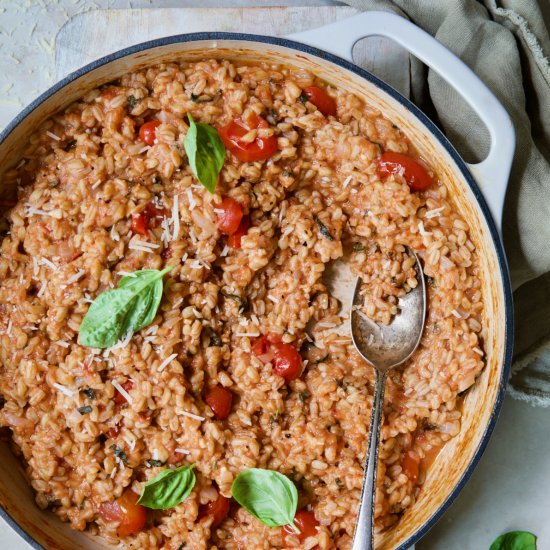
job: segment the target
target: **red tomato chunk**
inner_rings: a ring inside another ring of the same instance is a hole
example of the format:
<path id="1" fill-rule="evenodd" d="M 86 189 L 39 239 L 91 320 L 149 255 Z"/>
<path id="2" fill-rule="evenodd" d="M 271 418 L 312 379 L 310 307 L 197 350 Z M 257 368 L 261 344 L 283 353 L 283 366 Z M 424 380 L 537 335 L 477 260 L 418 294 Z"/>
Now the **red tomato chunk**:
<path id="1" fill-rule="evenodd" d="M 264 363 L 271 362 L 275 373 L 283 378 L 288 382 L 294 380 L 300 376 L 302 369 L 302 360 L 300 355 L 296 349 L 292 344 L 281 342 L 279 335 L 271 335 L 267 336 L 262 336 L 252 345 L 252 352 Z"/>
<path id="2" fill-rule="evenodd" d="M 316 536 L 318 532 L 317 527 L 319 526 L 319 522 L 317 521 L 313 512 L 305 510 L 301 510 L 296 513 L 294 520 L 295 526 L 299 529 L 300 533 L 298 534 L 291 526 L 287 525 L 281 528 L 284 541 L 291 535 L 298 538 L 301 543 L 304 543 L 307 538 L 312 536 Z"/>
<path id="3" fill-rule="evenodd" d="M 99 513 L 105 522 L 120 522 L 117 531 L 118 536 L 123 537 L 133 534 L 142 530 L 145 525 L 147 518 L 147 512 L 145 507 L 137 504 L 139 496 L 130 489 L 127 489 L 116 501 L 102 504 L 99 509 Z"/>
<path id="4" fill-rule="evenodd" d="M 229 236 L 227 243 L 229 247 L 236 249 L 241 249 L 241 240 L 243 236 L 247 233 L 251 225 L 250 216 L 246 215 L 242 219 L 235 233 Z"/>
<path id="5" fill-rule="evenodd" d="M 329 95 L 325 89 L 317 86 L 308 86 L 303 91 L 309 101 L 316 106 L 321 113 L 326 117 L 331 116 L 336 116 L 337 112 L 337 108 L 335 100 Z"/>
<path id="6" fill-rule="evenodd" d="M 412 191 L 417 192 L 427 190 L 434 182 L 422 164 L 410 156 L 401 153 L 391 152 L 384 152 L 378 160 L 377 174 L 381 178 L 387 177 L 391 174 L 402 174 Z"/>
<path id="7" fill-rule="evenodd" d="M 235 200 L 229 197 L 225 197 L 220 204 L 215 207 L 218 220 L 218 228 L 220 232 L 226 235 L 232 235 L 237 232 L 244 214 L 242 206 Z"/>
<path id="8" fill-rule="evenodd" d="M 253 112 L 246 120 L 241 117 L 236 119 L 218 130 L 218 132 L 225 146 L 236 158 L 242 162 L 250 162 L 267 159 L 274 155 L 278 149 L 277 139 L 274 135 L 263 137 L 257 136 L 250 141 L 242 139 L 252 130 L 267 129 L 269 126 L 268 122 Z"/>
<path id="9" fill-rule="evenodd" d="M 164 207 L 158 206 L 153 203 L 148 203 L 142 212 L 132 215 L 131 224 L 131 228 L 133 232 L 144 236 L 148 235 L 148 230 L 152 227 L 158 227 L 164 217 L 167 217 L 168 213 Z"/>
<path id="10" fill-rule="evenodd" d="M 209 405 L 217 419 L 220 420 L 226 419 L 231 410 L 233 395 L 231 391 L 224 387 L 219 385 L 217 385 L 208 389 L 205 395 L 205 402 Z"/>
<path id="11" fill-rule="evenodd" d="M 229 512 L 231 500 L 218 493 L 217 499 L 209 502 L 205 505 L 201 505 L 199 511 L 199 519 L 208 516 L 214 517 L 211 527 L 215 528 L 219 526 L 227 516 Z"/>
<path id="12" fill-rule="evenodd" d="M 141 141 L 150 146 L 154 145 L 156 137 L 156 130 L 158 126 L 160 126 L 161 122 L 154 120 L 155 121 L 150 121 L 143 124 L 140 128 L 139 133 L 139 137 Z"/>

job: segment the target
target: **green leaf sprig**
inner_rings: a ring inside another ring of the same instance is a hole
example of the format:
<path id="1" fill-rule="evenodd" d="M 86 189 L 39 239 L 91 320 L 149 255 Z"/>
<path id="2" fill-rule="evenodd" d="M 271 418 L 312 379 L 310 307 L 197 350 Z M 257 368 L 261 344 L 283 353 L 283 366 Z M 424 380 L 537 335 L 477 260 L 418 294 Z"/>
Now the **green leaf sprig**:
<path id="1" fill-rule="evenodd" d="M 225 147 L 216 129 L 204 123 L 195 123 L 190 113 L 188 113 L 189 127 L 187 134 L 184 141 L 184 146 L 192 171 L 202 185 L 212 194 L 216 187 L 219 174 L 224 164 L 226 153 Z"/>
<path id="2" fill-rule="evenodd" d="M 188 497 L 196 483 L 196 477 L 193 471 L 194 465 L 182 466 L 173 470 L 168 468 L 164 470 L 154 478 L 150 480 L 143 486 L 140 497 L 137 503 L 149 508 L 154 509 L 166 510 L 175 506 L 182 502 Z"/>
<path id="3" fill-rule="evenodd" d="M 232 495 L 238 503 L 254 517 L 270 527 L 289 525 L 297 532 L 299 532 L 294 522 L 298 501 L 298 492 L 293 482 L 287 477 L 275 471 L 264 469 L 251 468 L 243 471 L 234 479 L 232 486 Z"/>
<path id="4" fill-rule="evenodd" d="M 81 324 L 79 331 L 79 340 L 82 345 L 95 348 L 106 348 L 110 347 L 133 331 L 137 331 L 147 326 L 153 321 L 162 297 L 163 289 L 163 276 L 171 270 L 173 266 L 169 266 L 161 271 L 153 269 L 147 269 L 134 272 L 131 276 L 125 276 L 120 280 L 117 288 L 106 291 L 97 296 L 90 306 Z"/>
<path id="5" fill-rule="evenodd" d="M 490 545 L 490 550 L 536 550 L 537 546 L 536 543 L 537 537 L 532 533 L 524 531 L 511 531 L 500 536 Z"/>

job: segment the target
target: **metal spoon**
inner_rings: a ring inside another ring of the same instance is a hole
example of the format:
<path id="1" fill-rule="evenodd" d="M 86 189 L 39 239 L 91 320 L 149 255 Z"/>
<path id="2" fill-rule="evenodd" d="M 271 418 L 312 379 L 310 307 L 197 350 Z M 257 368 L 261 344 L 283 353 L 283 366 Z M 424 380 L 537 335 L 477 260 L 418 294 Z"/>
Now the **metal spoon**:
<path id="1" fill-rule="evenodd" d="M 372 550 L 374 546 L 374 512 L 378 448 L 386 378 L 389 371 L 409 359 L 419 344 L 424 327 L 426 306 L 426 294 L 424 277 L 418 257 L 409 249 L 408 254 L 415 256 L 418 286 L 399 299 L 398 307 L 400 311 L 389 325 L 379 325 L 369 319 L 353 306 L 362 306 L 363 300 L 360 291 L 362 282 L 360 278 L 357 279 L 351 310 L 351 329 L 353 342 L 360 355 L 376 369 L 376 379 L 370 428 L 368 453 L 358 516 L 352 550 Z"/>

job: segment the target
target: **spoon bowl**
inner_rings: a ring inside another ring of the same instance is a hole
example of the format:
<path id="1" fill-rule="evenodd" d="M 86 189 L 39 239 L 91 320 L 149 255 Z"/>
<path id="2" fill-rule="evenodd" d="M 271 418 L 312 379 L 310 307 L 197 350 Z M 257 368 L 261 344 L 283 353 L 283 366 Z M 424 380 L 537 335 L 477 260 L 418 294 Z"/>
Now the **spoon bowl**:
<path id="1" fill-rule="evenodd" d="M 410 358 L 418 346 L 423 333 L 426 311 L 426 292 L 424 276 L 420 262 L 416 254 L 407 247 L 407 253 L 415 258 L 415 265 L 417 285 L 398 300 L 398 312 L 388 325 L 380 325 L 371 320 L 359 309 L 363 302 L 361 292 L 362 280 L 358 277 L 355 288 L 350 316 L 352 340 L 360 355 L 375 368 L 376 376 L 367 459 L 358 517 L 352 550 L 370 550 L 374 548 L 374 505 L 376 481 L 376 469 L 378 458 L 378 446 L 382 415 L 385 384 L 388 372 Z"/>

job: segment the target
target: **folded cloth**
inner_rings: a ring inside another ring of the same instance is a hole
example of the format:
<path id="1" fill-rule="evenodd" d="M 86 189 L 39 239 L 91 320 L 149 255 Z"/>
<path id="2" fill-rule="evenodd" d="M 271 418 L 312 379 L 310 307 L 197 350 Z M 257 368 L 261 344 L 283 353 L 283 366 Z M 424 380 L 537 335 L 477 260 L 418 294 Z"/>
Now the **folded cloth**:
<path id="1" fill-rule="evenodd" d="M 484 81 L 507 109 L 515 125 L 517 144 L 503 217 L 503 233 L 514 289 L 516 331 L 514 360 L 509 388 L 510 395 L 535 405 L 550 406 L 550 62 L 550 40 L 548 29 L 550 22 L 550 2 L 546 0 L 395 0 L 346 0 L 347 4 L 361 10 L 384 10 L 394 12 L 406 17 L 431 34 L 458 56 Z M 465 159 L 469 161 L 481 160 L 489 147 L 488 132 L 474 112 L 448 84 L 432 70 L 426 70 L 417 59 L 411 58 L 411 98 L 436 121 Z"/>

